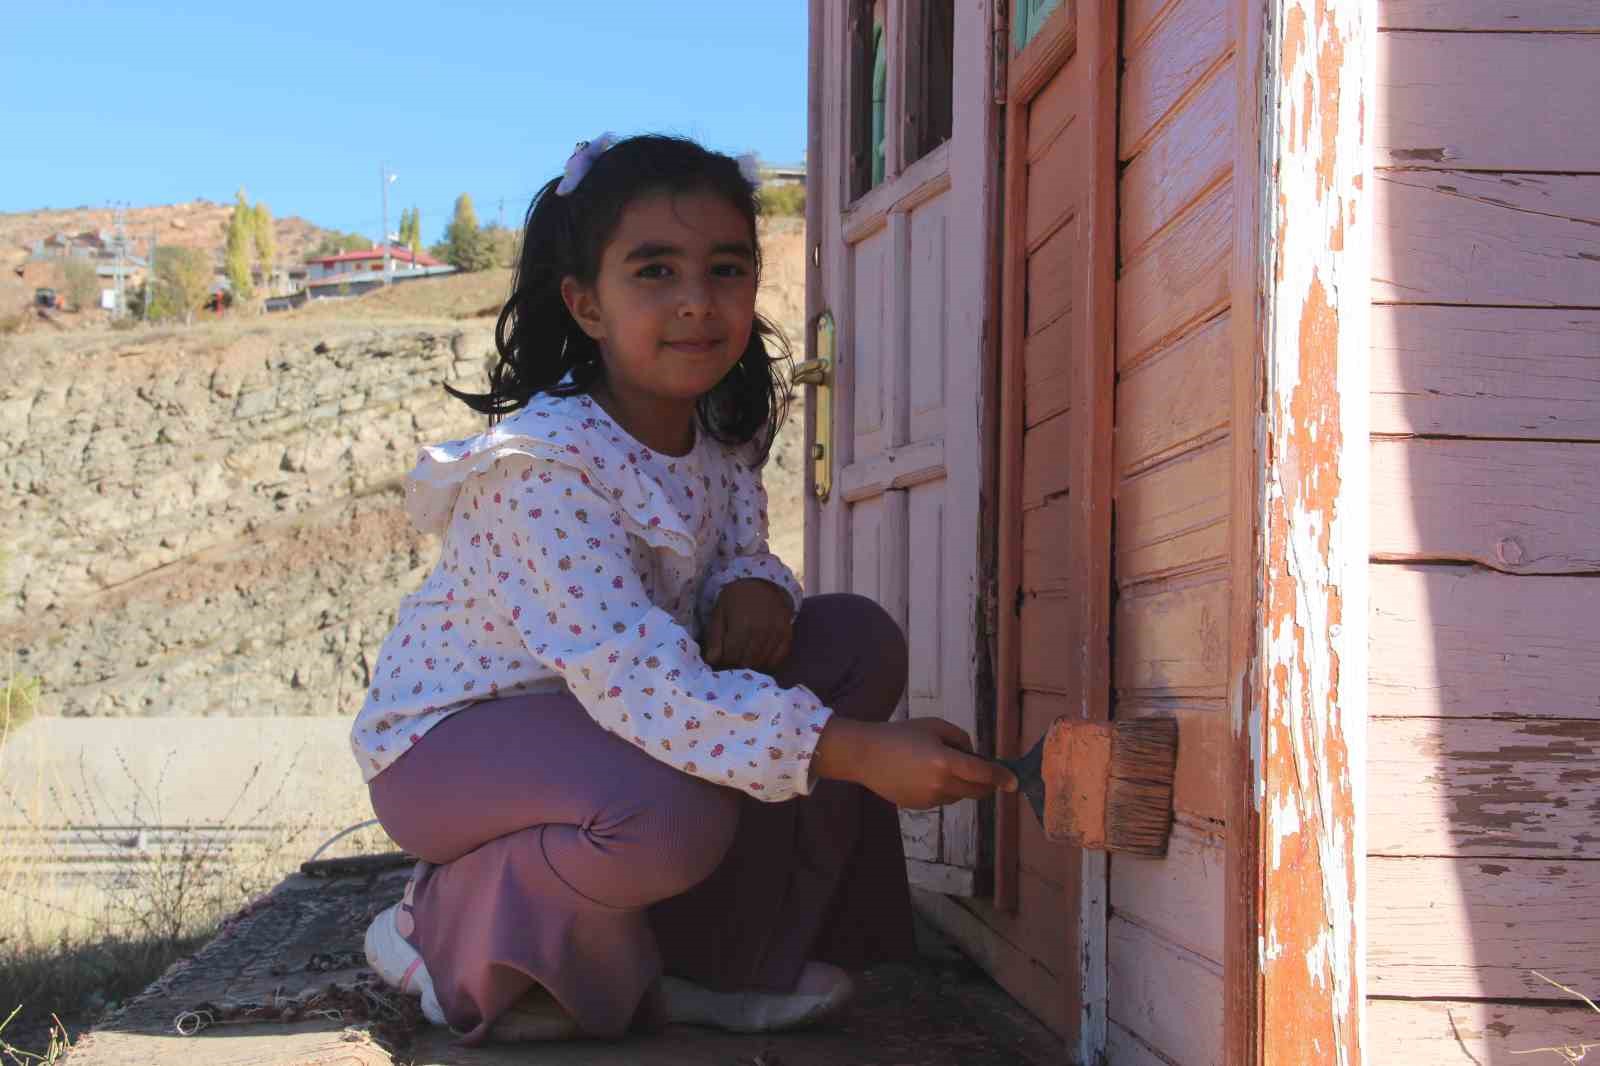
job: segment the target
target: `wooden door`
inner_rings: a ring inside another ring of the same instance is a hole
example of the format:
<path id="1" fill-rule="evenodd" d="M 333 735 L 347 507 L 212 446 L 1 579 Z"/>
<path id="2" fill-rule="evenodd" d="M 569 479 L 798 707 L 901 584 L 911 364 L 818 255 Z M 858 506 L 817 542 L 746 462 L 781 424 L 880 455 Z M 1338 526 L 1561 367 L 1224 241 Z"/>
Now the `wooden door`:
<path id="1" fill-rule="evenodd" d="M 819 356 L 818 321 L 832 322 L 832 364 L 824 373 L 826 389 L 809 389 L 808 450 L 822 446 L 807 474 L 806 584 L 813 592 L 852 591 L 874 597 L 902 624 L 910 645 L 910 678 L 900 715 L 941 716 L 976 734 L 979 726 L 980 513 L 985 433 L 982 414 L 989 219 L 994 174 L 989 5 L 937 0 L 812 0 L 808 210 L 808 358 Z M 964 897 L 978 889 L 979 825 L 975 802 L 907 814 L 901 819 L 913 884 Z M 825 500 L 815 492 L 830 481 Z"/>
<path id="2" fill-rule="evenodd" d="M 1111 429 L 1114 353 L 1116 0 L 1018 0 L 1005 41 L 1007 54 L 1002 248 L 999 601 L 996 747 L 1004 755 L 1029 748 L 1056 717 L 1103 720 L 1109 716 Z M 1105 854 L 1076 850 L 1046 840 L 1033 816 L 1012 796 L 997 803 L 993 925 L 1030 958 L 996 975 L 1017 997 L 1070 1038 L 1080 1061 L 1095 1062 L 1105 1046 Z"/>

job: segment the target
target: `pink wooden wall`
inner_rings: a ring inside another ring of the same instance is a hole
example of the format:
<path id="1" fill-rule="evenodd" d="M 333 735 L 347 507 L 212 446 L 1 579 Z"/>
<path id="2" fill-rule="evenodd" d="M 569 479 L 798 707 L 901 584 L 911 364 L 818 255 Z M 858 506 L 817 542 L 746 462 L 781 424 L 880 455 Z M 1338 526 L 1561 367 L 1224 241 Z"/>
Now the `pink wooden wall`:
<path id="1" fill-rule="evenodd" d="M 1600 581 L 1600 167 L 1600 5 L 1578 0 L 1388 0 L 1380 5 L 1373 298 L 1368 923 L 1368 1062 L 1562 1062 L 1555 1053 L 1512 1054 L 1560 1044 L 1600 1043 L 1600 1017 L 1534 975 L 1534 970 L 1600 998 L 1600 762 Z"/>
<path id="2" fill-rule="evenodd" d="M 1112 666 L 1115 717 L 1154 713 L 1177 715 L 1181 733 L 1176 825 L 1166 860 L 1112 856 L 1109 873 L 1107 1055 L 1111 1064 L 1208 1066 L 1223 1063 L 1223 883 L 1230 577 L 1231 391 L 1230 267 L 1234 229 L 1231 175 L 1237 107 L 1233 5 L 1227 0 L 1123 0 L 1122 71 L 1118 154 L 1121 161 L 1114 468 L 1115 524 L 1113 571 L 1116 593 Z"/>

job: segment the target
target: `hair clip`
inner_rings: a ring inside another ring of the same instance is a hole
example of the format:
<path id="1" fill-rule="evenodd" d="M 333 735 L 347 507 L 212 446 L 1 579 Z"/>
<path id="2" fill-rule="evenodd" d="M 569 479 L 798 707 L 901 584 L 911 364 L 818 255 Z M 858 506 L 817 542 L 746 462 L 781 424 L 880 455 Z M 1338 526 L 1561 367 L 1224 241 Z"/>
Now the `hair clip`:
<path id="1" fill-rule="evenodd" d="M 757 155 L 747 152 L 737 157 L 737 161 L 740 172 L 746 182 L 754 187 L 758 187 L 761 183 L 760 167 Z"/>
<path id="2" fill-rule="evenodd" d="M 556 196 L 566 196 L 576 189 L 588 172 L 594 161 L 618 140 L 613 133 L 607 132 L 592 141 L 580 141 L 566 163 L 564 169 L 564 176 L 554 190 Z"/>

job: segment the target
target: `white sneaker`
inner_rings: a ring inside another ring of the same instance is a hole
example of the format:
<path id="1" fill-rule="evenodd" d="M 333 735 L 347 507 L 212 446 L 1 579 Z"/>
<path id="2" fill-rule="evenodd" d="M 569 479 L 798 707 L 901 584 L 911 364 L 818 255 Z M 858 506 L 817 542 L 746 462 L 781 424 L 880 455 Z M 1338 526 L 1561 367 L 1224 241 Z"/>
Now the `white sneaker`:
<path id="1" fill-rule="evenodd" d="M 845 971 L 824 963 L 808 960 L 796 991 L 791 993 L 717 992 L 681 978 L 663 976 L 660 980 L 660 1011 L 665 1023 L 708 1025 L 729 1031 L 747 1033 L 774 1032 L 796 1028 L 816 1022 L 834 1013 L 852 997 L 855 985 Z"/>
<path id="2" fill-rule="evenodd" d="M 407 995 L 420 996 L 422 1013 L 429 1022 L 436 1025 L 445 1025 L 446 1021 L 436 996 L 432 980 L 420 955 L 401 934 L 399 924 L 402 919 L 409 923 L 410 912 L 402 913 L 403 900 L 382 911 L 371 923 L 365 935 L 365 954 L 370 966 L 386 984 Z M 407 897 L 411 890 L 408 883 Z"/>

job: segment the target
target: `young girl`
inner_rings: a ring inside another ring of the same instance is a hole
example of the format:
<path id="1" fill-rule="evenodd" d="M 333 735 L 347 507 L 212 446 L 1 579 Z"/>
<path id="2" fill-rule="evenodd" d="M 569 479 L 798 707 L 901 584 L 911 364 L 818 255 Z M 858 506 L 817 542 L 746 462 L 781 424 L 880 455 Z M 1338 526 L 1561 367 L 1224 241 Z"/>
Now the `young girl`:
<path id="1" fill-rule="evenodd" d="M 581 148 L 531 205 L 512 293 L 496 328 L 499 357 L 486 395 L 451 393 L 492 418 L 485 434 L 424 449 L 407 483 L 407 510 L 421 530 L 443 534 L 441 558 L 384 642 L 351 740 L 379 819 L 394 841 L 422 859 L 401 901 L 375 919 L 365 942 L 373 968 L 474 1044 L 489 1038 L 615 1037 L 636 1026 L 692 1021 L 745 1031 L 784 1028 L 826 1015 L 850 995 L 849 969 L 909 956 L 914 946 L 896 806 L 924 808 L 1015 787 L 1010 774 L 973 754 L 963 731 L 936 718 L 888 723 L 906 681 L 906 643 L 879 606 L 857 595 L 803 596 L 793 573 L 769 551 L 761 471 L 789 395 L 770 348 L 782 337 L 754 312 L 759 272 L 754 187 L 737 161 L 685 140 L 647 135 L 613 143 L 609 136 Z"/>

